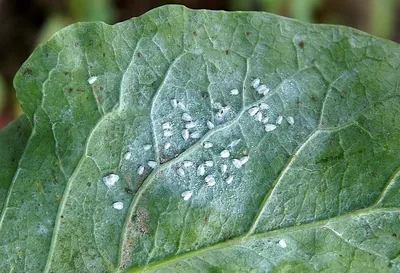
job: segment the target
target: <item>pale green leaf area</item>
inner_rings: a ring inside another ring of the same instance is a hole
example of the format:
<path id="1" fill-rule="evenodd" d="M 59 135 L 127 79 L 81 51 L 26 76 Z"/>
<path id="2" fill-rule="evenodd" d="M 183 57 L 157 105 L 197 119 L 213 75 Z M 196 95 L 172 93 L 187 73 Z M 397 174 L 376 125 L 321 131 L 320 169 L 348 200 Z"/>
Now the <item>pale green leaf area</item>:
<path id="1" fill-rule="evenodd" d="M 399 77 L 400 45 L 346 27 L 309 24 L 261 12 L 194 11 L 181 6 L 163 6 L 134 19 L 111 26 L 103 23 L 78 23 L 63 29 L 34 51 L 14 79 L 18 97 L 33 126 L 33 130 L 17 168 L 13 176 L 1 214 L 0 231 L 0 269 L 5 272 L 361 272 L 400 272 L 400 205 L 400 106 Z M 189 123 L 181 118 L 185 112 L 192 117 L 195 127 L 188 129 L 190 136 L 186 141 L 181 133 Z M 257 78 L 271 91 L 260 95 L 250 84 Z M 110 173 L 118 175 L 119 181 L 108 187 L 104 181 Z M 260 117 L 269 119 L 268 133 Z M 200 164 L 205 164 L 203 175 L 197 173 Z M 154 170 L 148 165 L 148 161 L 157 161 Z M 205 149 L 204 142 L 211 142 L 214 146 Z M 184 191 L 191 191 L 193 196 L 183 195 Z M 237 95 L 230 94 L 233 89 L 239 90 Z M 174 98 L 180 103 L 174 109 Z M 261 104 L 265 109 L 252 109 Z M 210 120 L 216 127 L 206 126 Z"/>

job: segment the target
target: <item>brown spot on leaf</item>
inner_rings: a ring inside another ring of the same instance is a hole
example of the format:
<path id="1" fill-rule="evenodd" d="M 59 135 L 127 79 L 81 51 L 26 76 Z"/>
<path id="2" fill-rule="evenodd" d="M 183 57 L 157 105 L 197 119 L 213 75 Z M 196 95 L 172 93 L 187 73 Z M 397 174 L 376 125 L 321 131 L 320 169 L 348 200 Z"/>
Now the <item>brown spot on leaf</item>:
<path id="1" fill-rule="evenodd" d="M 341 91 L 340 96 L 342 99 L 346 97 L 346 92 L 342 92 Z"/>
<path id="2" fill-rule="evenodd" d="M 126 193 L 132 195 L 133 193 L 134 192 L 130 189 L 126 187 L 125 189 L 124 189 Z"/>
<path id="3" fill-rule="evenodd" d="M 97 99 L 98 104 L 103 104 L 103 97 L 102 96 L 98 96 Z"/>
<path id="4" fill-rule="evenodd" d="M 371 176 L 372 175 L 374 177 L 378 176 L 377 175 L 377 173 L 376 172 L 372 172 Z"/>
<path id="5" fill-rule="evenodd" d="M 138 52 L 137 55 L 138 57 L 142 57 L 142 53 L 140 52 Z"/>
<path id="6" fill-rule="evenodd" d="M 142 207 L 139 207 L 137 210 L 135 217 L 135 221 L 136 231 L 139 232 L 140 235 L 145 235 L 149 230 L 150 218 L 149 220 L 149 215 L 148 210 Z"/>
<path id="7" fill-rule="evenodd" d="M 303 47 L 304 49 L 305 43 L 304 41 L 300 41 L 299 44 L 299 45 L 302 49 Z"/>
<path id="8" fill-rule="evenodd" d="M 248 36 L 252 34 L 252 32 L 246 32 L 247 37 Z"/>
<path id="9" fill-rule="evenodd" d="M 76 41 L 74 44 L 75 47 L 78 47 L 79 45 L 78 41 L 77 43 Z"/>
<path id="10" fill-rule="evenodd" d="M 207 224 L 208 224 L 209 219 L 208 216 L 205 216 L 204 219 L 204 223 Z"/>
<path id="11" fill-rule="evenodd" d="M 25 69 L 23 74 L 26 75 L 32 75 L 32 69 L 28 67 L 26 68 Z"/>
<path id="12" fill-rule="evenodd" d="M 318 98 L 317 97 L 313 95 L 311 98 L 313 101 L 317 101 Z"/>
<path id="13" fill-rule="evenodd" d="M 230 54 L 230 50 L 226 50 L 225 52 L 227 56 L 228 55 Z"/>
<path id="14" fill-rule="evenodd" d="M 394 233 L 392 236 L 395 238 L 398 238 L 398 234 Z"/>
<path id="15" fill-rule="evenodd" d="M 198 34 L 195 30 L 193 33 L 194 36 L 198 36 Z"/>
<path id="16" fill-rule="evenodd" d="M 84 91 L 84 89 L 82 88 L 78 88 L 77 91 L 83 93 Z"/>

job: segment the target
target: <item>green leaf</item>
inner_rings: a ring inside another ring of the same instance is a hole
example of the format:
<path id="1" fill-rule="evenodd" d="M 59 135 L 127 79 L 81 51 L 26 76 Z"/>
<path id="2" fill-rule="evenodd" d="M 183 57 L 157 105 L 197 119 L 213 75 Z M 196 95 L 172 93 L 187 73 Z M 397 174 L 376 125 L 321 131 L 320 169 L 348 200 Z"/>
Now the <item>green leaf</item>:
<path id="1" fill-rule="evenodd" d="M 149 272 L 396 272 L 400 270 L 399 212 L 400 168 L 400 110 L 399 82 L 400 46 L 346 27 L 308 24 L 264 13 L 248 12 L 195 11 L 179 6 L 165 6 L 128 21 L 111 26 L 101 23 L 79 23 L 62 30 L 36 49 L 14 79 L 19 99 L 34 128 L 21 159 L 1 215 L 0 230 L 0 264 L 3 271 L 24 272 Z M 252 108 L 266 102 L 270 108 L 260 110 L 275 125 L 279 115 L 285 118 L 274 130 L 267 132 Z M 195 120 L 196 127 L 189 130 L 195 138 L 183 139 L 182 130 L 187 123 L 181 117 L 186 112 Z M 258 93 L 250 84 L 257 78 L 271 90 L 265 96 Z M 214 166 L 205 166 L 205 176 L 197 176 L 197 167 L 211 160 Z M 161 125 L 171 122 L 173 136 L 165 136 Z M 174 108 L 170 102 L 174 99 L 184 104 L 187 109 Z M 114 185 L 107 179 L 111 173 L 120 178 Z M 228 158 L 219 156 L 224 149 L 230 150 Z M 206 140 L 214 144 L 208 150 L 203 146 Z M 156 169 L 148 167 L 148 161 L 156 161 Z M 206 121 L 212 121 L 215 127 L 209 130 Z M 247 163 L 232 160 L 245 159 L 246 154 L 249 158 Z M 220 171 L 223 164 L 227 164 L 227 173 Z M 230 95 L 232 89 L 238 89 L 238 95 Z"/>

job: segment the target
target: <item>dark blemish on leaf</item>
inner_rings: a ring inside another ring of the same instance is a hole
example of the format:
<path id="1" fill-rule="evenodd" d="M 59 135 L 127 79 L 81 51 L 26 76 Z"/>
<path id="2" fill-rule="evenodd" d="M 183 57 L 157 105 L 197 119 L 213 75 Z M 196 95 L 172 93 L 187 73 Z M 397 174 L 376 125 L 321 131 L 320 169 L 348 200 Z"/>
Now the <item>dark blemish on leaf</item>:
<path id="1" fill-rule="evenodd" d="M 11 158 L 13 159 L 10 161 L 14 162 L 15 160 L 15 158 Z"/>
<path id="2" fill-rule="evenodd" d="M 100 97 L 97 97 L 97 101 L 99 104 L 103 104 L 103 100 L 102 96 L 98 96 Z"/>
<path id="3" fill-rule="evenodd" d="M 32 75 L 32 69 L 28 67 L 26 68 L 25 69 L 23 74 L 26 75 Z"/>
<path id="4" fill-rule="evenodd" d="M 126 187 L 125 189 L 124 189 L 126 193 L 131 195 L 133 192 L 132 190 Z"/>
<path id="5" fill-rule="evenodd" d="M 75 47 L 78 47 L 79 45 L 78 41 L 77 43 L 76 41 L 74 44 Z"/>
<path id="6" fill-rule="evenodd" d="M 77 91 L 80 92 L 84 92 L 84 89 L 82 88 L 78 88 Z"/>
<path id="7" fill-rule="evenodd" d="M 64 73 L 66 77 L 70 77 L 71 73 L 70 72 L 66 72 Z"/>
<path id="8" fill-rule="evenodd" d="M 149 225 L 150 221 L 148 212 L 145 208 L 139 207 L 137 211 L 136 215 L 133 216 L 135 217 L 136 231 L 141 235 L 145 235 L 149 230 Z"/>
<path id="9" fill-rule="evenodd" d="M 63 130 L 67 133 L 69 130 L 68 126 L 67 128 L 66 128 Z"/>
<path id="10" fill-rule="evenodd" d="M 91 185 L 91 183 L 89 182 L 87 182 L 87 187 L 90 187 Z"/>
<path id="11" fill-rule="evenodd" d="M 204 219 L 204 223 L 207 224 L 208 224 L 209 219 L 208 216 L 205 216 Z"/>
<path id="12" fill-rule="evenodd" d="M 248 36 L 252 34 L 252 32 L 246 32 L 247 37 Z"/>
<path id="13" fill-rule="evenodd" d="M 300 41 L 299 44 L 299 45 L 302 49 L 303 47 L 304 49 L 305 43 L 304 41 Z"/>
<path id="14" fill-rule="evenodd" d="M 317 101 L 317 97 L 313 95 L 311 98 L 313 101 Z"/>
<path id="15" fill-rule="evenodd" d="M 377 175 L 377 173 L 376 172 L 372 172 L 371 176 L 372 175 L 374 177 L 378 176 Z"/>
<path id="16" fill-rule="evenodd" d="M 103 53 L 103 57 L 105 57 L 105 53 Z"/>
<path id="17" fill-rule="evenodd" d="M 395 238 L 398 238 L 398 234 L 395 233 L 391 235 Z"/>
<path id="18" fill-rule="evenodd" d="M 302 102 L 299 98 L 297 101 L 297 105 L 298 103 L 299 105 L 303 103 Z"/>
<path id="19" fill-rule="evenodd" d="M 140 52 L 138 52 L 137 55 L 138 57 L 142 57 L 142 53 Z"/>
<path id="20" fill-rule="evenodd" d="M 68 90 L 67 90 L 70 95 L 73 91 L 73 88 L 71 87 L 69 87 Z"/>
<path id="21" fill-rule="evenodd" d="M 89 43 L 91 45 L 93 45 L 93 40 L 90 40 Z"/>
<path id="22" fill-rule="evenodd" d="M 230 50 L 226 50 L 225 52 L 227 56 L 228 55 L 230 54 Z"/>
<path id="23" fill-rule="evenodd" d="M 341 91 L 340 96 L 342 99 L 346 97 L 346 92 L 342 92 Z"/>
<path id="24" fill-rule="evenodd" d="M 193 33 L 194 36 L 198 36 L 198 34 L 195 30 Z"/>

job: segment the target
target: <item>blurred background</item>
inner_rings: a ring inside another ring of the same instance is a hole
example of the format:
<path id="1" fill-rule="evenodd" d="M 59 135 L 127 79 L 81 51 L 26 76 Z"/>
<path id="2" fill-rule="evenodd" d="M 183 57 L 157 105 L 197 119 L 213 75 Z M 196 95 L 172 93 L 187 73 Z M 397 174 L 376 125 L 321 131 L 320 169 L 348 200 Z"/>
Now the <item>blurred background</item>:
<path id="1" fill-rule="evenodd" d="M 19 116 L 22 112 L 16 98 L 12 83 L 13 78 L 18 69 L 38 44 L 45 41 L 56 31 L 72 23 L 80 21 L 103 21 L 110 24 L 138 16 L 153 8 L 166 4 L 182 4 L 188 7 L 198 9 L 233 10 L 242 10 L 265 11 L 314 23 L 321 23 L 347 25 L 396 42 L 400 42 L 400 0 L 190 0 L 182 1 L 140 0 L 0 0 L 0 128 L 4 127 L 9 122 Z"/>

